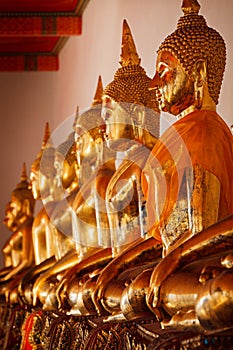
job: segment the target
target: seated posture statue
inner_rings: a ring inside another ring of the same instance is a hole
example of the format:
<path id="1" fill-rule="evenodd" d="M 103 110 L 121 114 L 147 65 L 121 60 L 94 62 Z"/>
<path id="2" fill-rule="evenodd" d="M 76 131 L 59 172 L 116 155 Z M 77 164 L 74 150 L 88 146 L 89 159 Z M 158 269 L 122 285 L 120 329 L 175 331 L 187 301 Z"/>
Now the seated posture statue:
<path id="1" fill-rule="evenodd" d="M 55 149 L 50 140 L 50 133 L 48 123 L 46 125 L 44 138 L 41 150 L 31 167 L 30 180 L 31 180 L 32 192 L 35 199 L 41 199 L 43 203 L 43 207 L 36 216 L 33 223 L 33 238 L 35 254 L 35 261 L 37 265 L 49 258 L 55 255 L 54 241 L 51 239 L 49 227 L 50 219 L 51 214 L 57 204 L 61 199 L 63 194 L 63 190 L 56 178 L 56 170 L 54 166 Z"/>
<path id="2" fill-rule="evenodd" d="M 57 281 L 57 277 L 50 273 L 59 260 L 65 257 L 67 260 L 70 255 L 75 255 L 76 251 L 72 235 L 72 219 L 71 206 L 79 188 L 78 183 L 78 171 L 74 145 L 74 133 L 71 133 L 66 140 L 59 145 L 55 150 L 54 157 L 54 166 L 56 169 L 56 181 L 63 190 L 64 194 L 64 198 L 57 202 L 50 215 L 50 219 L 48 225 L 48 230 L 50 234 L 49 239 L 53 241 L 54 253 L 54 262 L 51 267 L 51 262 L 49 258 L 33 269 L 32 273 L 35 277 L 37 276 L 36 280 L 33 286 L 33 298 L 35 304 L 38 293 L 40 301 L 44 304 L 48 294 L 52 287 Z M 41 285 L 40 289 L 36 292 L 36 286 L 42 275 L 43 275 L 43 286 Z M 48 278 L 45 284 L 45 274 Z"/>
<path id="3" fill-rule="evenodd" d="M 54 165 L 56 169 L 57 182 L 60 182 L 64 192 L 64 197 L 56 206 L 51 215 L 51 219 L 50 223 L 53 237 L 55 241 L 55 255 L 57 261 L 67 254 L 69 252 L 75 249 L 72 233 L 72 219 L 71 221 L 72 214 L 71 209 L 73 201 L 79 189 L 79 183 L 78 179 L 79 175 L 79 169 L 75 152 L 75 148 L 74 131 L 67 138 L 67 139 L 58 146 L 55 151 Z"/>
<path id="4" fill-rule="evenodd" d="M 155 76 L 151 87 L 156 90 L 162 110 L 177 116 L 177 121 L 168 128 L 154 147 L 143 172 L 142 185 L 147 202 L 148 224 L 148 232 L 163 243 L 163 258 L 155 267 L 140 274 L 124 291 L 121 302 L 121 309 L 125 316 L 130 318 L 130 309 L 135 308 L 146 298 L 142 286 L 147 279 L 147 290 L 146 302 L 150 309 L 164 325 L 187 325 L 209 329 L 219 329 L 232 325 L 233 311 L 232 283 L 233 197 L 232 175 L 233 171 L 232 136 L 228 127 L 216 111 L 225 66 L 226 54 L 224 41 L 218 32 L 208 27 L 204 18 L 198 14 L 200 7 L 196 0 L 184 0 L 182 8 L 185 15 L 180 18 L 176 30 L 166 38 L 159 48 Z"/>
<path id="5" fill-rule="evenodd" d="M 35 276 L 35 270 L 41 272 L 44 268 L 43 263 L 46 262 L 51 265 L 55 262 L 55 242 L 52 238 L 52 234 L 50 224 L 50 217 L 53 210 L 58 202 L 62 197 L 63 192 L 61 187 L 56 178 L 56 170 L 54 166 L 54 156 L 55 150 L 50 141 L 50 132 L 48 123 L 47 122 L 45 129 L 44 137 L 41 150 L 31 167 L 30 178 L 33 197 L 36 199 L 41 199 L 43 202 L 43 206 L 35 216 L 32 227 L 32 234 L 35 262 L 35 266 L 30 269 L 22 279 L 19 286 L 19 290 L 22 297 L 26 297 L 25 301 L 32 303 L 31 286 L 32 282 Z"/>
<path id="6" fill-rule="evenodd" d="M 51 220 L 54 227 L 55 231 L 62 231 L 71 237 L 75 246 L 65 255 L 61 254 L 61 247 L 64 247 L 63 239 L 59 239 L 58 255 L 56 263 L 38 278 L 34 286 L 34 292 L 39 298 L 41 302 L 43 301 L 44 308 L 51 309 L 58 308 L 55 291 L 63 288 L 64 280 L 67 280 L 67 273 L 59 285 L 57 282 L 44 301 L 45 294 L 43 291 L 46 284 L 51 284 L 51 279 L 55 280 L 63 275 L 66 271 L 79 262 L 85 260 L 86 257 L 104 247 L 109 247 L 109 237 L 108 232 L 101 240 L 97 229 L 95 208 L 97 199 L 95 196 L 96 188 L 100 189 L 104 188 L 115 169 L 115 165 L 113 152 L 106 151 L 103 142 L 104 122 L 101 117 L 101 112 L 102 82 L 100 76 L 96 92 L 91 108 L 80 115 L 77 115 L 74 125 L 75 149 L 76 147 L 77 174 L 79 187 L 72 193 L 72 197 L 66 198 L 64 202 L 60 202 L 51 215 Z M 101 223 L 107 220 L 103 214 Z M 62 178 L 68 175 L 63 173 Z M 99 195 L 103 196 L 100 190 Z M 57 232 L 53 237 L 57 237 Z M 97 263 L 100 264 L 99 258 Z M 107 259 L 110 254 L 108 252 Z"/>
<path id="7" fill-rule="evenodd" d="M 58 287 L 58 295 L 64 311 L 65 303 L 67 307 L 65 292 L 68 286 L 77 287 L 72 282 L 73 279 L 81 264 L 85 271 L 95 269 L 96 265 L 100 266 L 111 258 L 110 239 L 108 228 L 106 211 L 96 215 L 96 208 L 104 201 L 105 191 L 108 182 L 115 170 L 115 153 L 107 149 L 106 144 L 104 144 L 105 123 L 101 117 L 102 95 L 103 90 L 101 78 L 99 77 L 96 93 L 91 108 L 86 111 L 77 117 L 74 125 L 75 131 L 77 161 L 79 165 L 79 182 L 80 188 L 76 195 L 72 204 L 72 229 L 73 239 L 76 245 L 76 256 L 71 260 L 62 261 L 57 263 L 51 271 L 56 274 L 60 271 L 67 271 Z M 101 229 L 103 232 L 102 236 L 100 233 Z M 91 256 L 95 256 L 92 260 Z"/>
<path id="8" fill-rule="evenodd" d="M 6 212 L 4 222 L 7 227 L 12 233 L 11 237 L 8 239 L 3 248 L 3 252 L 5 256 L 6 264 L 5 268 L 0 271 L 1 276 L 0 279 L 0 286 L 1 294 L 5 292 L 8 297 L 10 302 L 18 302 L 17 295 L 12 291 L 18 284 L 18 278 L 30 267 L 34 264 L 34 256 L 32 240 L 32 227 L 34 207 L 35 202 L 27 180 L 26 167 L 24 162 L 21 178 L 21 182 L 19 183 L 11 194 L 11 198 L 6 208 Z"/>
<path id="9" fill-rule="evenodd" d="M 149 90 L 151 79 L 147 77 L 145 70 L 141 66 L 128 23 L 124 20 L 123 24 L 121 66 L 114 75 L 114 80 L 104 89 L 103 98 L 102 116 L 106 124 L 106 142 L 108 147 L 123 154 L 123 159 L 112 176 L 106 188 L 105 200 L 111 238 L 112 252 L 114 257 L 118 256 L 127 246 L 139 240 L 143 231 L 144 203 L 141 193 L 141 171 L 150 152 L 157 139 L 159 132 L 159 116 L 157 103 L 155 98 Z M 89 299 L 94 289 L 97 280 L 98 287 L 106 289 L 104 297 L 106 311 L 110 312 L 119 307 L 120 296 L 124 286 L 124 279 L 115 282 L 113 274 L 117 275 L 122 266 L 117 265 L 115 257 L 100 273 L 84 284 L 81 280 L 76 304 L 80 306 L 80 301 L 85 299 L 86 307 L 92 305 L 92 313 L 95 310 Z M 113 288 L 115 295 L 108 299 L 107 295 L 111 295 Z M 122 260 L 122 264 L 127 264 L 127 258 Z M 150 250 L 150 260 L 154 254 Z M 159 254 L 157 249 L 156 254 Z"/>
<path id="10" fill-rule="evenodd" d="M 84 246 L 91 246 L 101 248 L 92 251 L 73 268 L 69 270 L 65 276 L 62 292 L 63 298 L 67 295 L 72 308 L 71 312 L 84 314 L 97 313 L 90 297 L 91 292 L 100 268 L 107 264 L 112 258 L 112 249 L 101 247 L 110 246 L 110 233 L 113 240 L 116 222 L 109 226 L 109 217 L 105 200 L 108 189 L 118 186 L 121 179 L 127 183 L 124 189 L 128 192 L 124 195 L 123 202 L 132 195 L 132 199 L 124 212 L 123 220 L 131 231 L 120 244 L 124 245 L 140 236 L 138 208 L 138 195 L 137 180 L 140 169 L 140 164 L 148 153 L 147 145 L 152 147 L 156 138 L 144 128 L 144 123 L 151 124 L 147 121 L 155 114 L 157 118 L 153 125 L 158 132 L 159 124 L 158 114 L 150 110 L 145 119 L 145 106 L 157 108 L 155 100 L 150 93 L 148 88 L 151 81 L 146 75 L 144 70 L 140 67 L 140 63 L 128 25 L 124 21 L 121 63 L 122 67 L 117 72 L 114 81 L 108 85 L 104 92 L 108 91 L 103 109 L 105 115 L 111 109 L 114 114 L 113 118 L 104 117 L 107 127 L 107 142 L 103 144 L 101 165 L 91 181 L 80 190 L 74 203 L 74 208 L 78 220 L 82 222 L 76 231 L 82 233 Z M 112 151 L 126 151 L 134 150 L 119 171 L 115 171 L 115 160 Z M 144 141 L 146 145 L 141 153 L 135 152 Z M 116 106 L 108 106 L 110 101 Z M 128 222 L 125 221 L 128 215 Z"/>

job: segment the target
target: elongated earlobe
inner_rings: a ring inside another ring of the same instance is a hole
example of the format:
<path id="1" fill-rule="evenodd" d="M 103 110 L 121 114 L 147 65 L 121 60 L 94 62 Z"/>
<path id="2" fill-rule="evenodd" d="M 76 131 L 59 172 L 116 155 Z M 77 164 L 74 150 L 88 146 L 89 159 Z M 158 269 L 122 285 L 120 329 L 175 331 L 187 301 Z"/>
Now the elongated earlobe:
<path id="1" fill-rule="evenodd" d="M 32 214 L 30 208 L 30 203 L 28 199 L 24 199 L 22 206 L 22 210 L 26 215 L 26 216 L 30 217 Z"/>
<path id="2" fill-rule="evenodd" d="M 201 60 L 196 61 L 194 71 L 194 85 L 195 101 L 195 105 L 197 109 L 201 109 L 203 102 L 204 92 L 204 88 L 206 81 L 206 61 L 201 59 Z"/>

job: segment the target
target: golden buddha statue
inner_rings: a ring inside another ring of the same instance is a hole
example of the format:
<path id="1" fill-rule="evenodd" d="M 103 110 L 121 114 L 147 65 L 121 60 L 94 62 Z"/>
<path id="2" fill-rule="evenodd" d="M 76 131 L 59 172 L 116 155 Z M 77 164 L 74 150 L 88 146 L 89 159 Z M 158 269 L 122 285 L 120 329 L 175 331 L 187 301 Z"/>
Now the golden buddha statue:
<path id="1" fill-rule="evenodd" d="M 41 150 L 31 167 L 30 180 L 31 180 L 32 192 L 35 199 L 42 199 L 43 207 L 35 217 L 33 225 L 33 238 L 35 254 L 35 259 L 36 265 L 55 255 L 55 250 L 53 237 L 49 229 L 50 217 L 57 203 L 62 199 L 63 193 L 63 189 L 57 181 L 56 174 L 56 170 L 54 166 L 55 149 L 50 140 L 50 132 L 48 122 L 46 125 L 44 138 Z"/>
<path id="2" fill-rule="evenodd" d="M 4 223 L 12 233 L 11 237 L 8 239 L 3 248 L 3 252 L 5 256 L 6 266 L 1 272 L 0 283 L 1 294 L 5 292 L 9 300 L 9 301 L 16 302 L 15 295 L 13 292 L 13 287 L 18 284 L 18 277 L 34 264 L 34 256 L 32 240 L 32 228 L 33 216 L 35 201 L 29 188 L 29 184 L 27 180 L 26 167 L 25 162 L 22 169 L 21 180 L 12 193 L 10 201 L 7 205 L 5 214 Z M 10 294 L 12 291 L 12 299 Z"/>
<path id="3" fill-rule="evenodd" d="M 4 262 L 4 267 L 0 272 L 0 277 L 4 277 L 12 268 L 14 264 L 15 256 L 14 256 L 12 243 L 15 241 L 12 238 L 13 234 L 12 234 L 5 243 L 2 249 L 3 256 Z M 11 213 L 12 211 L 11 206 L 11 202 L 8 202 L 5 209 L 5 216 L 3 222 L 9 230 L 9 231 L 13 232 L 18 229 L 16 225 L 12 226 L 13 218 Z M 16 256 L 17 257 L 18 256 L 18 252 Z"/>
<path id="4" fill-rule="evenodd" d="M 56 175 L 57 179 L 64 191 L 64 198 L 60 201 L 58 203 L 52 213 L 50 219 L 51 230 L 53 230 L 53 237 L 55 241 L 55 252 L 56 260 L 61 259 L 66 253 L 75 248 L 72 235 L 71 207 L 74 199 L 79 189 L 79 181 L 78 183 L 79 169 L 75 153 L 75 149 L 74 132 L 72 132 L 65 141 L 58 146 L 55 151 L 54 165 L 56 169 Z"/>
<path id="5" fill-rule="evenodd" d="M 105 191 L 108 182 L 115 170 L 115 155 L 113 151 L 108 150 L 104 142 L 105 125 L 101 115 L 101 108 L 103 87 L 101 77 L 99 78 L 95 95 L 91 108 L 77 117 L 75 123 L 76 153 L 79 166 L 79 180 L 80 188 L 76 195 L 72 205 L 72 225 L 73 239 L 76 244 L 76 256 L 65 261 L 58 262 L 53 270 L 53 273 L 58 273 L 58 266 L 62 271 L 67 270 L 59 286 L 57 294 L 62 305 L 62 300 L 66 299 L 65 292 L 68 286 L 77 284 L 75 280 L 76 273 L 81 268 L 92 270 L 96 264 L 100 267 L 107 258 L 108 262 L 111 257 L 111 253 L 108 227 L 106 211 L 101 212 L 100 207 L 104 201 Z M 98 254 L 101 249 L 101 259 Z M 102 229 L 103 234 L 99 233 Z"/>
<path id="6" fill-rule="evenodd" d="M 37 275 L 36 281 L 33 286 L 33 295 L 34 305 L 36 302 L 36 294 L 37 286 L 41 278 L 44 280 L 43 287 L 38 292 L 40 296 L 40 302 L 45 304 L 45 300 L 50 290 L 57 281 L 56 276 L 50 273 L 59 260 L 66 256 L 66 260 L 69 255 L 75 255 L 76 251 L 72 235 L 72 219 L 71 206 L 76 194 L 79 189 L 78 182 L 78 168 L 75 153 L 74 133 L 72 132 L 65 141 L 60 144 L 55 150 L 54 157 L 54 166 L 56 170 L 56 180 L 59 187 L 63 188 L 63 199 L 57 202 L 50 216 L 50 220 L 48 224 L 49 228 L 50 236 L 54 243 L 54 258 L 52 266 L 51 261 L 47 259 L 39 266 L 35 267 L 33 272 L 35 277 Z M 45 275 L 49 278 L 45 284 Z M 44 268 L 41 271 L 41 266 Z"/>
<path id="7" fill-rule="evenodd" d="M 137 53 L 130 29 L 126 21 L 124 21 L 123 26 L 122 41 L 121 66 L 114 75 L 114 80 L 104 89 L 103 98 L 102 116 L 106 124 L 106 142 L 109 148 L 122 153 L 124 157 L 122 162 L 118 167 L 112 176 L 106 188 L 105 200 L 111 237 L 112 255 L 117 256 L 125 248 L 134 241 L 139 240 L 144 228 L 142 223 L 143 217 L 144 205 L 143 198 L 141 198 L 141 169 L 143 168 L 145 161 L 157 139 L 159 132 L 159 116 L 157 103 L 155 98 L 149 90 L 151 79 L 147 76 L 145 71 L 140 65 L 140 59 Z M 96 312 L 93 304 L 90 299 L 97 280 L 97 286 L 103 288 L 104 284 L 108 284 L 108 289 L 115 288 L 117 282 L 113 280 L 112 270 L 117 274 L 119 270 L 117 265 L 115 265 L 116 259 L 108 264 L 103 273 L 101 268 L 100 276 L 92 274 L 92 279 L 87 278 L 87 282 L 80 278 L 80 286 L 76 290 L 69 288 L 70 296 L 76 302 L 76 306 L 82 314 L 85 312 L 82 303 L 86 305 L 86 308 L 90 307 L 89 311 Z M 123 290 L 122 285 L 123 282 L 119 281 L 119 291 L 117 294 L 118 301 L 120 301 L 119 293 Z M 106 307 L 107 310 L 111 309 L 112 299 Z"/>
<path id="8" fill-rule="evenodd" d="M 141 169 L 159 135 L 160 122 L 157 102 L 155 98 L 148 88 L 151 81 L 147 76 L 145 70 L 141 67 L 139 58 L 131 32 L 125 19 L 123 25 L 120 67 L 114 75 L 114 80 L 105 88 L 103 96 L 103 108 L 102 115 L 106 123 L 107 143 L 109 147 L 119 152 L 124 152 L 122 161 L 115 173 L 108 186 L 106 196 L 106 202 L 111 234 L 111 239 L 113 251 L 113 255 L 117 255 L 121 251 L 130 243 L 140 237 L 143 229 L 140 224 L 139 205 L 141 200 L 140 195 L 141 194 L 140 185 Z"/>
<path id="9" fill-rule="evenodd" d="M 54 166 L 54 161 L 55 149 L 52 144 L 50 138 L 50 132 L 48 123 L 46 123 L 41 150 L 31 167 L 30 179 L 33 197 L 36 199 L 42 200 L 43 206 L 35 216 L 32 227 L 32 233 L 35 262 L 35 266 L 30 269 L 20 282 L 19 287 L 19 292 L 25 302 L 31 303 L 32 301 L 31 289 L 33 281 L 37 274 L 42 272 L 49 264 L 52 265 L 55 260 L 55 253 L 56 251 L 55 242 L 53 238 L 50 222 L 50 216 L 57 204 L 61 199 L 63 194 L 63 190 L 56 178 L 56 170 Z"/>
<path id="10" fill-rule="evenodd" d="M 13 265 L 11 247 L 12 249 L 10 238 L 12 237 L 9 237 L 9 238 L 5 243 L 2 249 L 3 256 L 4 262 L 4 267 L 0 272 L 0 276 L 3 276 L 11 269 L 12 265 Z M 7 203 L 5 210 L 5 215 L 4 220 L 3 222 L 10 231 L 12 231 L 11 227 L 8 227 L 8 218 L 7 220 L 8 213 L 10 210 L 10 203 Z"/>
<path id="11" fill-rule="evenodd" d="M 196 0 L 183 1 L 184 16 L 180 18 L 175 32 L 168 36 L 159 47 L 156 65 L 156 72 L 151 88 L 156 90 L 161 110 L 175 115 L 178 120 L 166 130 L 154 147 L 143 171 L 142 184 L 147 203 L 148 222 L 149 234 L 163 243 L 163 258 L 156 266 L 141 273 L 123 292 L 121 303 L 121 310 L 126 318 L 132 318 L 141 305 L 145 305 L 145 299 L 150 309 L 165 326 L 181 326 L 202 327 L 206 329 L 220 329 L 232 325 L 232 283 L 229 277 L 232 276 L 233 199 L 232 175 L 233 171 L 232 136 L 228 127 L 216 112 L 217 105 L 225 67 L 226 55 L 225 43 L 218 32 L 208 27 L 204 18 L 198 14 L 200 6 Z"/>
<path id="12" fill-rule="evenodd" d="M 98 83 L 94 99 L 91 108 L 80 115 L 77 115 L 74 125 L 76 144 L 76 151 L 78 174 L 77 173 L 79 187 L 72 195 L 71 201 L 64 203 L 59 204 L 57 210 L 52 213 L 51 220 L 55 228 L 64 231 L 72 238 L 75 249 L 71 249 L 66 255 L 58 257 L 54 266 L 40 276 L 35 283 L 33 292 L 39 297 L 45 308 L 53 309 L 57 307 L 57 302 L 55 292 L 56 288 L 60 289 L 62 287 L 55 284 L 53 289 L 47 296 L 46 300 L 44 300 L 45 295 L 43 286 L 50 281 L 51 286 L 51 278 L 61 277 L 62 274 L 90 254 L 91 254 L 103 247 L 109 247 L 109 236 L 107 233 L 100 242 L 97 230 L 95 207 L 96 205 L 96 199 L 93 195 L 96 187 L 100 188 L 99 183 L 102 189 L 108 181 L 115 169 L 113 152 L 106 151 L 103 142 L 104 123 L 100 115 L 101 110 L 102 84 L 101 78 L 99 77 Z M 66 215 L 68 212 L 64 212 L 64 218 L 59 211 L 63 208 L 63 204 L 67 207 L 69 213 L 69 217 Z M 102 223 L 106 220 L 104 212 L 101 218 Z M 63 240 L 60 240 L 60 246 L 64 247 Z M 103 197 L 103 190 L 98 193 Z"/>
<path id="13" fill-rule="evenodd" d="M 80 176 L 85 180 L 89 177 L 89 181 L 83 181 L 82 186 L 73 204 L 73 209 L 76 215 L 73 224 L 75 225 L 74 230 L 77 235 L 76 240 L 81 246 L 81 254 L 85 254 L 94 251 L 99 247 L 105 247 L 109 246 L 109 241 L 108 226 L 106 226 L 106 216 L 103 211 L 101 219 L 97 217 L 96 207 L 104 196 L 106 185 L 115 170 L 115 154 L 109 150 L 104 142 L 105 124 L 101 117 L 102 99 L 103 88 L 101 79 L 99 80 L 96 93 L 91 108 L 82 114 L 77 118 L 76 125 L 76 140 L 77 158 L 81 161 Z M 106 228 L 106 232 L 105 237 L 100 238 L 100 234 L 96 231 L 99 224 Z"/>

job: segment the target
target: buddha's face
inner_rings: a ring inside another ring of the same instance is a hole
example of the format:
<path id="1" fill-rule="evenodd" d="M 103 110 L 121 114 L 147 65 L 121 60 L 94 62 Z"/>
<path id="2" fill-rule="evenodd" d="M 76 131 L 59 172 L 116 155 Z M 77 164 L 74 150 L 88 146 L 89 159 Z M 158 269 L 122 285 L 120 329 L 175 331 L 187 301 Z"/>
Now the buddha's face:
<path id="1" fill-rule="evenodd" d="M 19 227 L 20 223 L 19 221 L 24 214 L 23 210 L 23 206 L 20 200 L 17 198 L 13 196 L 12 195 L 11 201 L 7 204 L 6 208 L 5 213 L 4 223 L 9 230 L 14 231 Z"/>
<path id="2" fill-rule="evenodd" d="M 66 189 L 70 186 L 76 177 L 75 166 L 75 164 L 70 165 L 66 159 L 61 153 L 57 152 L 55 154 L 54 166 L 56 170 L 56 173 L 57 183 L 62 185 L 63 188 Z"/>
<path id="3" fill-rule="evenodd" d="M 37 170 L 32 170 L 30 174 L 30 183 L 32 192 L 34 199 L 39 199 L 47 197 L 53 189 L 55 183 L 54 179 L 46 177 L 41 171 Z"/>
<path id="4" fill-rule="evenodd" d="M 88 131 L 84 131 L 82 127 L 77 125 L 75 131 L 76 152 L 77 160 L 79 166 L 81 166 L 81 164 L 82 160 L 86 158 L 91 158 L 93 155 L 95 158 L 96 152 L 96 148 L 95 141 L 92 136 Z"/>
<path id="5" fill-rule="evenodd" d="M 56 174 L 57 182 L 61 183 L 62 182 L 63 170 L 63 166 L 65 159 L 63 155 L 59 153 L 55 152 L 54 165 L 55 170 L 56 168 Z"/>
<path id="6" fill-rule="evenodd" d="M 108 96 L 105 95 L 103 98 L 102 111 L 102 117 L 106 124 L 106 138 L 108 145 L 108 147 L 114 150 L 123 151 L 130 147 L 130 141 L 134 139 L 134 131 L 131 118 L 129 114 L 126 110 L 121 107 L 121 105 Z"/>
<path id="7" fill-rule="evenodd" d="M 158 54 L 156 65 L 156 73 L 151 84 L 151 88 L 156 88 L 158 92 L 158 97 L 161 110 L 168 112 L 174 115 L 177 115 L 194 103 L 194 82 L 192 78 L 185 72 L 179 61 L 174 55 L 167 51 L 163 51 Z"/>
<path id="8" fill-rule="evenodd" d="M 39 169 L 38 171 L 34 170 L 32 170 L 30 174 L 30 184 L 32 192 L 34 199 L 39 199 L 40 197 L 40 192 L 39 175 Z"/>

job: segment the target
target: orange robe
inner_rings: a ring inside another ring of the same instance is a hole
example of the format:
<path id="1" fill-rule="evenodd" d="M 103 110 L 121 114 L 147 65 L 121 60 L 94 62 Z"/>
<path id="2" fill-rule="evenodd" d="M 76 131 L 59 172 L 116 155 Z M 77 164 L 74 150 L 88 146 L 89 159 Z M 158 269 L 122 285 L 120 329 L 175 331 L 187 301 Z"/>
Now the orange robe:
<path id="1" fill-rule="evenodd" d="M 217 177 L 220 183 L 220 197 L 218 218 L 219 220 L 233 213 L 233 137 L 231 131 L 223 120 L 216 112 L 200 110 L 191 113 L 185 117 L 177 121 L 166 130 L 154 147 L 144 169 L 142 177 L 142 188 L 147 201 L 148 224 L 151 229 L 150 231 L 156 238 L 161 240 L 160 234 L 158 228 L 162 223 L 171 213 L 177 199 L 180 183 L 184 169 L 190 166 L 199 165 Z M 156 203 L 155 192 L 158 200 L 162 202 L 162 210 L 160 207 L 159 216 L 156 212 Z M 156 176 L 157 186 L 155 183 Z"/>

